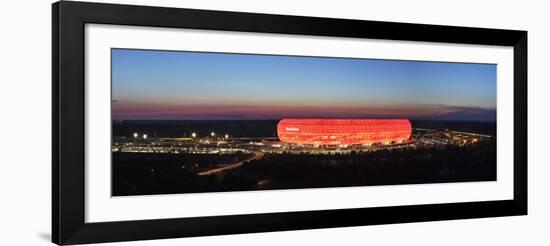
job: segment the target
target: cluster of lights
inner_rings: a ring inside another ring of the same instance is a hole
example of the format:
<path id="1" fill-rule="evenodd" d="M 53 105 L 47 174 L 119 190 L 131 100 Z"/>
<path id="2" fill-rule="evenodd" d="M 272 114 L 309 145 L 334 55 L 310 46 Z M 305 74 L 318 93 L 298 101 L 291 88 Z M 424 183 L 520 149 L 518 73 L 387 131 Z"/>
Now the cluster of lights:
<path id="1" fill-rule="evenodd" d="M 194 132 L 191 134 L 192 138 L 196 138 L 198 133 Z M 137 132 L 133 134 L 133 137 L 137 139 L 139 136 L 139 135 Z M 216 135 L 216 133 L 214 132 L 212 132 L 210 133 L 211 137 L 215 137 Z M 142 137 L 143 139 L 147 139 L 147 134 L 143 134 Z M 230 135 L 226 134 L 224 136 L 225 139 L 228 139 Z"/>
<path id="2" fill-rule="evenodd" d="M 192 138 L 196 138 L 197 136 L 198 135 L 194 132 L 191 134 Z M 216 135 L 216 133 L 215 132 L 211 132 L 210 135 L 211 137 L 215 137 Z M 227 135 L 226 133 L 224 136 L 225 139 L 228 139 L 229 137 L 228 133 Z"/>
<path id="3" fill-rule="evenodd" d="M 139 136 L 139 134 L 137 133 L 135 133 L 133 134 L 134 138 L 138 138 Z M 148 135 L 147 137 L 147 134 L 143 134 L 142 137 L 143 139 L 147 139 Z"/>

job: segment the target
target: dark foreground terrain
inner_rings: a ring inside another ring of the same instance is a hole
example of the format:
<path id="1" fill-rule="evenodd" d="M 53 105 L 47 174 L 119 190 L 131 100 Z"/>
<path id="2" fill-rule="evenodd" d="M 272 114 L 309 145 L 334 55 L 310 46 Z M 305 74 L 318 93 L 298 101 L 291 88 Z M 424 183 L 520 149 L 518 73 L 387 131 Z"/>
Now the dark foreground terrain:
<path id="1" fill-rule="evenodd" d="M 156 153 L 133 153 L 113 152 L 113 173 L 112 180 L 113 196 L 181 193 L 239 191 L 266 189 L 288 189 L 380 185 L 408 184 L 496 180 L 496 139 L 492 140 L 466 146 L 456 146 L 450 145 L 444 148 L 407 148 L 382 150 L 371 152 L 359 152 L 345 155 L 279 154 L 265 154 L 260 160 L 252 160 L 239 167 L 211 175 L 200 176 L 199 173 L 212 167 L 247 159 L 252 155 L 247 153 L 225 154 L 178 154 Z"/>

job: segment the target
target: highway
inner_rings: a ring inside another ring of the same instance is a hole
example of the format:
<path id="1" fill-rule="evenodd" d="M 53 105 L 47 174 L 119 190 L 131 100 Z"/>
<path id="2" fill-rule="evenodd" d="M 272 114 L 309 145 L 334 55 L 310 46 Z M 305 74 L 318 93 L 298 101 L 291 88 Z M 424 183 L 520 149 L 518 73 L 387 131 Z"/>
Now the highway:
<path id="1" fill-rule="evenodd" d="M 252 160 L 256 160 L 261 159 L 264 155 L 264 153 L 260 151 L 254 151 L 254 156 L 251 157 L 247 159 L 233 163 L 224 165 L 221 167 L 219 167 L 208 170 L 201 172 L 200 171 L 197 175 L 201 176 L 205 176 L 215 174 L 227 170 L 239 167 L 245 163 Z"/>

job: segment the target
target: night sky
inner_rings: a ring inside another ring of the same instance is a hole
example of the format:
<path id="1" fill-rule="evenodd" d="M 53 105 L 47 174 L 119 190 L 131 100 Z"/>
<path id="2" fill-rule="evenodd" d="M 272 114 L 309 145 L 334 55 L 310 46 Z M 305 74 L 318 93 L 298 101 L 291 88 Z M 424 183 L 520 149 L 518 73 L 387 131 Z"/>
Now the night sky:
<path id="1" fill-rule="evenodd" d="M 404 118 L 415 119 L 496 121 L 496 65 L 361 59 L 257 55 L 112 49 L 112 119 L 191 120 L 217 120 L 301 118 Z"/>

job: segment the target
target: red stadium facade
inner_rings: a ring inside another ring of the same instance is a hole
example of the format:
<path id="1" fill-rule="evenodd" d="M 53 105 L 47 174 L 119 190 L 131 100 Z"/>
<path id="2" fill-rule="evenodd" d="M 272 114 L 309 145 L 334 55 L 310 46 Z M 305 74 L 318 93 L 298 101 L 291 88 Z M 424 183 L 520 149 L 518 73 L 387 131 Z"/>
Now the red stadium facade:
<path id="1" fill-rule="evenodd" d="M 410 121 L 405 119 L 282 119 L 277 126 L 277 131 L 280 141 L 284 143 L 294 144 L 315 145 L 362 145 L 385 144 L 395 144 L 404 143 L 411 137 L 412 131 L 412 127 Z"/>

